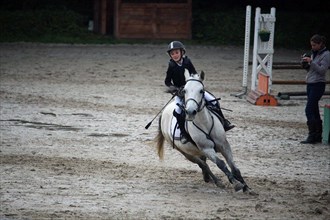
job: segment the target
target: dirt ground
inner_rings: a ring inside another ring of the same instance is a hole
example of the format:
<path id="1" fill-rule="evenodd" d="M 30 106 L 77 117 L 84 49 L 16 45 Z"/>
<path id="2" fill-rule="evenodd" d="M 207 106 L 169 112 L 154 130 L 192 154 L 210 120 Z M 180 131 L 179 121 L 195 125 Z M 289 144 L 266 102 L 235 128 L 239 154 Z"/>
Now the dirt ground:
<path id="1" fill-rule="evenodd" d="M 167 45 L 56 45 L 19 43 L 15 44 L 0 44 L 0 82 L 1 144 L 0 219 L 197 219 L 330 219 L 330 146 L 325 144 L 305 145 L 298 143 L 306 137 L 307 130 L 304 112 L 306 97 L 293 97 L 289 100 L 279 100 L 280 105 L 276 107 L 263 107 L 252 105 L 243 98 L 232 96 L 242 91 L 243 47 L 187 46 L 187 52 L 198 71 L 204 70 L 206 74 L 205 87 L 221 99 L 221 107 L 233 110 L 223 112 L 236 128 L 226 133 L 231 144 L 235 160 L 245 180 L 257 195 L 235 192 L 222 172 L 209 161 L 212 171 L 226 183 L 226 189 L 217 188 L 213 183 L 204 183 L 199 166 L 189 162 L 167 143 L 164 162 L 158 159 L 153 140 L 157 132 L 158 118 L 147 131 L 145 127 L 172 96 L 165 93 L 164 79 L 168 58 L 165 52 Z M 305 70 L 276 70 L 272 71 L 274 79 L 289 79 L 304 80 Z M 274 61 L 297 61 L 303 51 L 277 49 L 274 55 Z M 272 85 L 273 93 L 289 91 L 305 91 L 305 85 Z M 320 104 L 330 103 L 330 96 L 324 96 Z"/>

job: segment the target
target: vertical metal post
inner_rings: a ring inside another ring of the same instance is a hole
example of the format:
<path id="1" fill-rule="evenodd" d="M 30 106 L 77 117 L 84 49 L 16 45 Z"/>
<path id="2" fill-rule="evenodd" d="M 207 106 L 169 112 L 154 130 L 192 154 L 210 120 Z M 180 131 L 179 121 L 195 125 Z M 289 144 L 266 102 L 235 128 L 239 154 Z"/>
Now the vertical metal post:
<path id="1" fill-rule="evenodd" d="M 258 59 L 257 61 L 258 55 L 258 46 L 259 48 L 258 39 L 258 34 L 260 23 L 259 24 L 260 15 L 260 11 L 261 11 L 259 7 L 256 8 L 255 20 L 254 37 L 253 55 L 252 70 L 251 86 L 251 90 L 255 90 L 256 89 L 257 77 L 257 71 Z"/>
<path id="2" fill-rule="evenodd" d="M 272 84 L 272 71 L 273 59 L 273 55 L 274 49 L 273 51 L 274 45 L 274 41 L 275 25 L 275 21 L 271 22 L 270 21 L 270 26 L 269 28 L 271 33 L 269 42 L 268 43 L 268 48 L 270 48 L 272 49 L 272 53 L 269 53 L 269 59 L 267 63 L 267 68 L 269 71 L 269 93 L 271 92 Z M 271 15 L 274 19 L 275 17 L 275 8 L 271 8 Z"/>
<path id="3" fill-rule="evenodd" d="M 247 88 L 247 81 L 248 69 L 249 55 L 250 39 L 250 35 L 251 17 L 251 6 L 248 5 L 246 8 L 246 14 L 245 33 L 245 39 L 244 54 L 243 73 L 243 79 L 242 86 L 243 88 Z"/>
<path id="4" fill-rule="evenodd" d="M 242 83 L 243 91 L 237 94 L 230 94 L 233 95 L 233 96 L 241 98 L 241 96 L 246 95 L 247 93 L 247 82 L 249 63 L 249 57 L 250 39 L 251 20 L 251 7 L 249 4 L 246 8 L 246 13 L 245 32 L 245 38 L 244 51 L 243 70 L 243 76 Z"/>

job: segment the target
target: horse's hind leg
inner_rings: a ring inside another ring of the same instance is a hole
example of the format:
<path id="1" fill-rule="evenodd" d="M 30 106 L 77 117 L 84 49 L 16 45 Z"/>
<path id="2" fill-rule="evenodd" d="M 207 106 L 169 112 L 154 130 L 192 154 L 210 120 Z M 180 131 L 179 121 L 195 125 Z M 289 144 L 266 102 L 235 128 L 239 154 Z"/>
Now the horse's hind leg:
<path id="1" fill-rule="evenodd" d="M 207 182 L 211 181 L 210 180 L 210 176 L 209 172 L 208 172 L 206 167 L 208 167 L 208 165 L 206 163 L 206 158 L 205 156 L 201 156 L 199 159 L 203 161 L 198 161 L 200 160 L 196 161 L 196 162 L 201 169 L 202 169 L 204 181 Z"/>
<path id="2" fill-rule="evenodd" d="M 219 179 L 213 174 L 208 165 L 206 162 L 206 157 L 204 156 L 202 156 L 200 157 L 201 163 L 198 163 L 199 166 L 202 170 L 205 182 L 209 182 L 205 180 L 209 179 L 207 180 L 209 180 L 210 176 L 211 176 L 214 182 L 217 186 L 221 188 L 225 188 L 225 186 L 220 179 Z"/>

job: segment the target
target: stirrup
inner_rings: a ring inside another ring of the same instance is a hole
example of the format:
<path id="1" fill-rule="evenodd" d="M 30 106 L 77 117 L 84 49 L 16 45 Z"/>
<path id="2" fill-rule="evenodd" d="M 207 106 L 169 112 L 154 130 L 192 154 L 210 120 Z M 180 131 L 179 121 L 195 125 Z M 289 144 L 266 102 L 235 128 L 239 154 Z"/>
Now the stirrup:
<path id="1" fill-rule="evenodd" d="M 180 139 L 181 144 L 185 144 L 189 142 L 185 135 L 184 136 L 181 132 Z"/>

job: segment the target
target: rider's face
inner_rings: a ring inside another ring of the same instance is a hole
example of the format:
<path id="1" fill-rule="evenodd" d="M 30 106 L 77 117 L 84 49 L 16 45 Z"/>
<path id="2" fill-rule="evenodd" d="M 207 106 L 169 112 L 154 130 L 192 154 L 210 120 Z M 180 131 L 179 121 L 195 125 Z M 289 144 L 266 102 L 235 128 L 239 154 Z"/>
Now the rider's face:
<path id="1" fill-rule="evenodd" d="M 181 57 L 181 50 L 179 49 L 174 49 L 170 51 L 170 55 L 172 59 L 176 62 L 180 61 Z"/>

